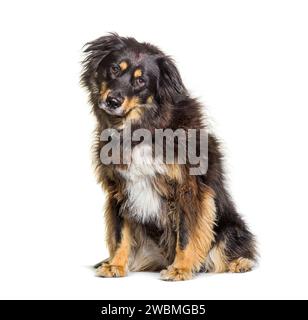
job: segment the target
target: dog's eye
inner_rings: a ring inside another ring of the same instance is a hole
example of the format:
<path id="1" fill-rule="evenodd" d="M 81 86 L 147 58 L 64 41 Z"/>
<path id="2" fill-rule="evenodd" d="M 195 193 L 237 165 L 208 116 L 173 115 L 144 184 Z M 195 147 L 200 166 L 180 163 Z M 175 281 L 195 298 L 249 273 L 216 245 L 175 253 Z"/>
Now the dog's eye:
<path id="1" fill-rule="evenodd" d="M 121 70 L 119 65 L 115 64 L 113 64 L 110 68 L 110 70 L 113 75 L 117 75 L 119 74 Z"/>
<path id="2" fill-rule="evenodd" d="M 145 84 L 145 80 L 141 77 L 137 77 L 139 78 L 135 78 L 137 79 L 135 80 L 137 85 L 139 86 L 143 86 Z"/>

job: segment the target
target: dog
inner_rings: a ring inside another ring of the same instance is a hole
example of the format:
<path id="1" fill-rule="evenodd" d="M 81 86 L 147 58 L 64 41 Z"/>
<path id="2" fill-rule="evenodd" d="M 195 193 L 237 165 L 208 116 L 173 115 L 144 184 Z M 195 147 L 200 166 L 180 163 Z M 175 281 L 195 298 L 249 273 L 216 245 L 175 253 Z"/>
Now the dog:
<path id="1" fill-rule="evenodd" d="M 103 277 L 123 277 L 130 271 L 160 271 L 161 280 L 179 281 L 191 279 L 197 272 L 243 272 L 250 271 L 256 263 L 256 243 L 255 238 L 237 211 L 233 202 L 226 189 L 219 141 L 211 132 L 207 135 L 207 171 L 191 175 L 192 163 L 156 163 L 152 152 L 136 143 L 132 143 L 129 163 L 104 163 L 101 159 L 101 150 L 110 142 L 101 138 L 101 133 L 108 128 L 121 133 L 129 124 L 133 133 L 142 128 L 152 133 L 157 129 L 185 130 L 186 135 L 191 128 L 199 132 L 207 128 L 202 112 L 203 106 L 195 99 L 190 96 L 172 59 L 155 46 L 148 43 L 141 43 L 133 38 L 120 36 L 112 33 L 85 44 L 81 84 L 88 90 L 90 103 L 97 122 L 94 149 L 94 157 L 98 181 L 107 195 L 105 213 L 107 241 L 110 257 L 96 266 L 97 275 Z M 175 153 L 179 153 L 180 142 L 175 139 L 174 144 Z M 200 137 L 196 142 L 199 153 L 202 145 Z M 126 148 L 125 143 L 120 138 L 120 147 Z"/>

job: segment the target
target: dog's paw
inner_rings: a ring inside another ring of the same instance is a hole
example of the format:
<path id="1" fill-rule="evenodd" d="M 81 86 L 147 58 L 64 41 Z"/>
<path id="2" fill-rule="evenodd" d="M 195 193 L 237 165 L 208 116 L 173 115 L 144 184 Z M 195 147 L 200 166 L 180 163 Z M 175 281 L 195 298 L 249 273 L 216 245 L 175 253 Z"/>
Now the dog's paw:
<path id="1" fill-rule="evenodd" d="M 110 262 L 110 258 L 108 258 L 106 259 L 101 261 L 97 263 L 92 267 L 95 269 L 97 269 L 103 265 L 104 263 L 107 264 Z"/>
<path id="2" fill-rule="evenodd" d="M 96 275 L 100 277 L 112 278 L 113 277 L 122 277 L 126 276 L 127 272 L 125 267 L 121 266 L 114 265 L 106 263 L 103 263 L 96 271 Z"/>
<path id="3" fill-rule="evenodd" d="M 245 258 L 239 258 L 237 259 L 232 261 L 229 265 L 229 272 L 236 273 L 241 273 L 250 271 L 253 267 L 254 264 L 252 260 Z"/>
<path id="4" fill-rule="evenodd" d="M 167 269 L 163 270 L 160 272 L 160 276 L 161 280 L 168 281 L 179 281 L 188 280 L 192 279 L 193 275 L 192 271 L 188 269 L 173 267 L 175 266 L 169 266 Z"/>

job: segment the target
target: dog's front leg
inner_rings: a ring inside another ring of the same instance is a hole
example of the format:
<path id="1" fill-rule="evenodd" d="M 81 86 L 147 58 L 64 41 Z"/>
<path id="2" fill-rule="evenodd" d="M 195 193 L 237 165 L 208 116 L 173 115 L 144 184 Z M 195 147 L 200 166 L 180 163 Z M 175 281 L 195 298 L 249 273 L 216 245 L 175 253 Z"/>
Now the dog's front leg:
<path id="1" fill-rule="evenodd" d="M 129 223 L 123 217 L 119 215 L 119 211 L 121 204 L 120 202 L 113 198 L 110 198 L 108 202 L 107 209 L 105 213 L 106 224 L 107 228 L 107 242 L 109 250 L 110 257 L 101 263 L 97 265 L 97 275 L 103 277 L 122 277 L 126 275 L 128 267 L 128 261 L 131 249 L 131 232 Z"/>
<path id="2" fill-rule="evenodd" d="M 213 197 L 213 193 L 208 190 L 205 190 L 201 197 L 194 197 L 190 191 L 184 192 L 179 199 L 178 220 L 177 237 L 176 250 L 174 262 L 165 270 L 161 270 L 161 279 L 173 281 L 186 280 L 191 279 L 194 273 L 199 271 L 207 256 L 214 240 L 214 234 L 213 229 L 215 221 L 215 203 Z"/>
<path id="3" fill-rule="evenodd" d="M 100 267 L 97 268 L 97 275 L 103 277 L 122 277 L 126 275 L 128 270 L 128 261 L 131 248 L 131 236 L 130 227 L 127 221 L 124 220 L 120 230 L 121 235 L 119 240 L 116 246 L 116 248 L 113 254 L 107 261 L 102 263 Z"/>

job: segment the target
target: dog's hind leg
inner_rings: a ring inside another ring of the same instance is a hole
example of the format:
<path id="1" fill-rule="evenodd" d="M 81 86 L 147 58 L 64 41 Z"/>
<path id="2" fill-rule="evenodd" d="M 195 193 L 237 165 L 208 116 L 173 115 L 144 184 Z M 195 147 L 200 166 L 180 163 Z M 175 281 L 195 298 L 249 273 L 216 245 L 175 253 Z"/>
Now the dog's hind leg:
<path id="1" fill-rule="evenodd" d="M 255 263 L 252 259 L 241 257 L 230 261 L 226 255 L 224 250 L 224 246 L 221 242 L 211 249 L 204 265 L 204 270 L 208 272 L 220 273 L 225 272 L 239 273 L 246 272 L 250 271 L 253 267 Z"/>
<path id="2" fill-rule="evenodd" d="M 255 266 L 256 254 L 255 243 L 253 235 L 249 232 L 244 224 L 242 225 L 231 225 L 220 232 L 218 236 L 219 240 L 210 251 L 204 266 L 205 270 L 209 272 L 228 272 L 237 273 L 250 271 Z"/>

